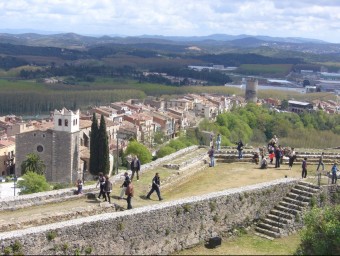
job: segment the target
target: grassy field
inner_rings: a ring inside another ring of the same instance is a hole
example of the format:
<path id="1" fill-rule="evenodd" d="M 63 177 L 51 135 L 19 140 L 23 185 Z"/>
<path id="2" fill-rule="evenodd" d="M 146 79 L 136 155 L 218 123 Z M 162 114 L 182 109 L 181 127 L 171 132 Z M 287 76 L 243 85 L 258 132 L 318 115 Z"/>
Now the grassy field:
<path id="1" fill-rule="evenodd" d="M 11 80 L 0 79 L 0 92 L 43 92 L 47 90 L 47 89 L 44 84 L 38 83 L 37 83 L 34 81 L 27 81 L 17 80 L 9 81 Z"/>
<path id="2" fill-rule="evenodd" d="M 234 237 L 228 238 L 222 240 L 222 245 L 213 249 L 209 249 L 204 246 L 204 244 L 201 244 L 193 248 L 181 251 L 174 254 L 175 255 L 293 255 L 300 243 L 300 236 L 296 234 L 281 238 L 273 240 L 269 240 L 250 234 L 245 234 L 238 237 Z"/>
<path id="3" fill-rule="evenodd" d="M 272 64 L 268 65 L 258 64 L 244 64 L 239 67 L 240 72 L 247 74 L 255 75 L 268 74 L 288 74 L 290 70 L 291 70 L 293 65 L 291 64 Z"/>

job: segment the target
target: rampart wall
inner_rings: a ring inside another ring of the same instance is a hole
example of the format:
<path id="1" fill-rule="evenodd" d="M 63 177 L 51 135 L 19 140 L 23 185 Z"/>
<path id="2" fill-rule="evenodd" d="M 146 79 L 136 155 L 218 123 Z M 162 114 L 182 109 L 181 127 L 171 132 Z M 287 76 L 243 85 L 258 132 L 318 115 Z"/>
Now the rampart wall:
<path id="1" fill-rule="evenodd" d="M 268 213 L 290 190 L 298 181 L 294 179 L 286 178 L 269 182 L 244 187 L 225 190 L 200 196 L 196 196 L 174 201 L 166 202 L 121 212 L 108 213 L 51 224 L 47 225 L 9 232 L 1 233 L 0 239 L 4 249 L 8 248 L 15 243 L 23 254 L 37 254 L 41 255 L 60 254 L 102 254 L 169 254 L 175 251 L 191 247 L 211 237 L 224 234 L 242 226 L 246 226 Z"/>

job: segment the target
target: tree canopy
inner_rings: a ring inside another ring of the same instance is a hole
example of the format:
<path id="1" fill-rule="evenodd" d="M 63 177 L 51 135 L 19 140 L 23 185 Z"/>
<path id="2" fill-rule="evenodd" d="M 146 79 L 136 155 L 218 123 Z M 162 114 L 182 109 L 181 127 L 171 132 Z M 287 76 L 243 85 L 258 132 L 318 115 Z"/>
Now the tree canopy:
<path id="1" fill-rule="evenodd" d="M 32 153 L 31 153 L 26 156 L 26 160 L 23 161 L 21 165 L 21 173 L 24 174 L 28 172 L 34 172 L 41 175 L 44 175 L 46 167 L 44 163 L 40 158 L 39 155 Z"/>
<path id="2" fill-rule="evenodd" d="M 140 143 L 136 141 L 130 141 L 128 145 L 126 150 L 125 155 L 134 154 L 132 155 L 137 155 L 137 156 L 141 162 L 141 164 L 145 164 L 151 162 L 152 160 L 152 156 L 150 152 L 147 147 Z"/>
<path id="3" fill-rule="evenodd" d="M 216 134 L 220 133 L 222 136 L 222 145 L 232 145 L 241 138 L 244 143 L 263 144 L 267 143 L 276 134 L 280 139 L 280 144 L 295 147 L 311 147 L 315 148 L 324 147 L 338 146 L 338 141 L 340 141 L 340 116 L 327 114 L 323 111 L 308 112 L 304 112 L 300 114 L 284 112 L 285 113 L 279 113 L 270 109 L 250 103 L 244 107 L 234 108 L 229 112 L 223 113 L 217 116 L 216 122 L 210 122 L 204 119 L 199 125 L 201 130 L 210 131 Z"/>

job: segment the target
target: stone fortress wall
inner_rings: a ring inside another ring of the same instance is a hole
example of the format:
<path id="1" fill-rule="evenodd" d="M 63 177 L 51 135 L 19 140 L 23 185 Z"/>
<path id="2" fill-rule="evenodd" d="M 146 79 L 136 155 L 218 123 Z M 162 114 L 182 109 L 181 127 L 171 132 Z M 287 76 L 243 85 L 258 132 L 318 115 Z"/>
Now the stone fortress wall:
<path id="1" fill-rule="evenodd" d="M 127 211 L 103 214 L 56 223 L 17 231 L 5 232 L 0 234 L 0 239 L 4 249 L 15 242 L 24 254 L 37 254 L 41 255 L 58 254 L 67 254 L 74 255 L 78 253 L 84 254 L 90 252 L 94 254 L 169 254 L 175 251 L 193 246 L 211 237 L 229 232 L 238 227 L 250 225 L 253 221 L 264 217 L 290 190 L 299 180 L 289 178 L 238 188 L 231 189 L 159 204 L 134 209 Z"/>

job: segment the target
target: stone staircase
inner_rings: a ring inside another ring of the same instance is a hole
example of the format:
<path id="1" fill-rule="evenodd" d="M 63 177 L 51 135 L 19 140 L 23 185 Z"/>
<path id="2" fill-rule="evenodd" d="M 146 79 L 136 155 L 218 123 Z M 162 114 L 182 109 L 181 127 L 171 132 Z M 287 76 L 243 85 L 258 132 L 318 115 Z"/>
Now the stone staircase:
<path id="1" fill-rule="evenodd" d="M 301 218 L 304 212 L 310 204 L 311 198 L 320 190 L 317 186 L 307 182 L 299 181 L 297 185 L 291 189 L 291 190 L 270 212 L 266 217 L 259 222 L 255 228 L 256 233 L 254 234 L 270 239 L 279 238 L 279 237 L 288 235 L 295 231 L 301 224 L 298 219 Z"/>

